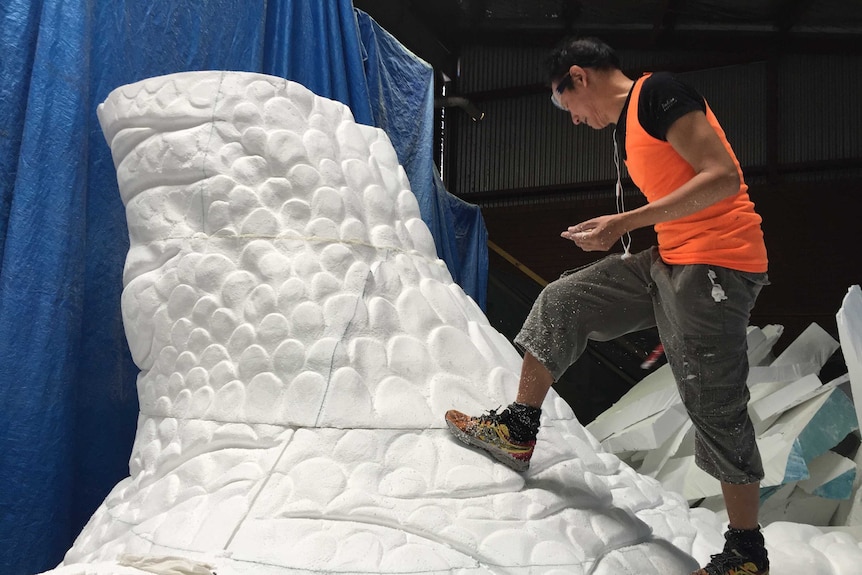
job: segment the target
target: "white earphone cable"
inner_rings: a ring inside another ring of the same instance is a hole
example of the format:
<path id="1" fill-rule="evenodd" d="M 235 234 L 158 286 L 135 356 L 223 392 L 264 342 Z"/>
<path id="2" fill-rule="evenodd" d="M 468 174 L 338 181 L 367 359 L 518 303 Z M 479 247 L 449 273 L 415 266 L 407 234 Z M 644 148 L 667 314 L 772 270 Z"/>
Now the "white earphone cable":
<path id="1" fill-rule="evenodd" d="M 616 135 L 616 129 L 615 127 L 613 133 L 614 155 L 614 162 L 616 170 L 616 182 L 615 187 L 616 205 L 617 213 L 621 213 L 625 212 L 624 198 L 621 180 L 621 172 L 619 150 Z M 625 259 L 631 256 L 630 249 L 632 241 L 629 231 L 627 231 L 624 237 L 619 238 L 624 250 L 622 258 Z"/>

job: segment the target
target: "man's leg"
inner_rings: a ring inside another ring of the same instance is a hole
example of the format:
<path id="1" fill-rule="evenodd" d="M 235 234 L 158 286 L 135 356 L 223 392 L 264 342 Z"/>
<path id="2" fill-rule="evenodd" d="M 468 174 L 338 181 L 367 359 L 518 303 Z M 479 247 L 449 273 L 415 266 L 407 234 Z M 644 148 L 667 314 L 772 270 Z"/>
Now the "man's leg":
<path id="1" fill-rule="evenodd" d="M 516 403 L 527 405 L 531 407 L 540 409 L 543 402 L 550 388 L 554 382 L 553 376 L 530 352 L 526 352 L 523 359 Z"/>
<path id="2" fill-rule="evenodd" d="M 709 564 L 692 575 L 765 575 L 769 573 L 769 564 L 768 555 L 765 549 L 765 541 L 760 529 L 758 519 L 760 483 L 736 484 L 720 482 L 729 520 L 728 530 L 724 533 L 726 542 L 722 552 L 713 556 Z"/>
<path id="3" fill-rule="evenodd" d="M 695 428 L 695 461 L 699 467 L 720 481 L 729 519 L 725 545 L 697 575 L 765 575 L 770 567 L 758 524 L 759 482 L 763 476 L 762 464 L 747 406 L 750 397 L 746 382 L 748 371 L 746 335 L 751 309 L 765 277 L 761 274 L 748 274 L 706 265 L 672 266 L 656 265 L 654 274 L 661 304 L 656 313 L 658 327 L 681 397 Z"/>
<path id="4" fill-rule="evenodd" d="M 624 260 L 617 256 L 609 256 L 591 265 L 566 275 L 548 285 L 539 296 L 515 341 L 525 351 L 516 400 L 500 413 L 493 409 L 486 415 L 470 416 L 455 410 L 447 411 L 445 418 L 452 433 L 463 442 L 486 451 L 501 462 L 518 471 L 528 470 L 538 431 L 542 404 L 552 384 L 582 353 L 590 339 L 606 341 L 627 333 L 655 325 L 649 269 L 657 256 L 656 250 L 647 250 Z"/>
<path id="5" fill-rule="evenodd" d="M 728 513 L 730 528 L 742 530 L 753 530 L 759 527 L 758 513 L 759 507 L 759 482 L 746 484 L 733 484 L 722 482 L 721 486 L 726 509 Z"/>

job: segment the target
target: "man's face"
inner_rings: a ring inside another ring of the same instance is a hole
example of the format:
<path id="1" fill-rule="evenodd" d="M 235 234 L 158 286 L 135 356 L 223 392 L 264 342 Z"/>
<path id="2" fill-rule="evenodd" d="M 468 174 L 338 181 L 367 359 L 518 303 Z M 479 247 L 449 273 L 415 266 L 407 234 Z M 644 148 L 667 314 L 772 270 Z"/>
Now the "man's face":
<path id="1" fill-rule="evenodd" d="M 552 83 L 552 100 L 557 107 L 570 114 L 573 124 L 585 124 L 594 129 L 604 128 L 607 124 L 602 118 L 595 104 L 594 95 L 589 88 L 589 84 L 583 81 L 585 76 L 583 71 L 574 71 L 570 70 L 568 75 L 563 77 L 560 81 Z"/>

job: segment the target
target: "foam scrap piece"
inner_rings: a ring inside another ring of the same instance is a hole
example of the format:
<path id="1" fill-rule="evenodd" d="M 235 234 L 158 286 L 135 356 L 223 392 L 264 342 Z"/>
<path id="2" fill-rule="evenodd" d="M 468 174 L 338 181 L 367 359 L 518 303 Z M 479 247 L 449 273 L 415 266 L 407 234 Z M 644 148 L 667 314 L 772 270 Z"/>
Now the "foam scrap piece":
<path id="1" fill-rule="evenodd" d="M 811 374 L 793 382 L 780 386 L 777 390 L 762 398 L 749 404 L 749 412 L 753 418 L 763 421 L 786 410 L 807 394 L 820 388 L 822 383 L 816 375 Z"/>
<path id="2" fill-rule="evenodd" d="M 847 435 L 858 427 L 852 405 L 846 395 L 839 389 L 833 387 L 813 398 L 781 415 L 759 441 L 773 440 L 780 441 L 780 448 L 767 450 L 761 449 L 768 478 L 763 481 L 764 486 L 793 482 L 809 478 L 808 464 L 844 439 Z M 775 481 L 783 470 L 783 475 L 778 482 Z"/>
<path id="3" fill-rule="evenodd" d="M 848 499 L 851 495 L 853 486 L 857 473 L 855 462 L 832 451 L 828 451 L 822 455 L 816 458 L 808 464 L 810 478 L 799 482 L 798 486 L 807 493 L 828 499 Z"/>
<path id="4" fill-rule="evenodd" d="M 131 555 L 124 555 L 119 558 L 119 563 L 126 566 L 134 567 L 155 575 L 214 575 L 214 568 L 211 564 L 194 561 L 184 558 L 165 556 L 167 557 L 143 557 Z"/>
<path id="5" fill-rule="evenodd" d="M 845 394 L 835 387 L 822 386 L 809 399 L 779 416 L 766 433 L 758 437 L 758 444 L 763 460 L 765 476 L 760 485 L 767 487 L 792 483 L 809 478 L 808 463 L 838 443 L 856 427 L 855 418 L 850 404 Z M 719 482 L 695 466 L 693 454 L 679 454 L 667 460 L 656 472 L 656 477 L 666 488 L 679 492 L 689 501 L 721 495 Z"/>
<path id="6" fill-rule="evenodd" d="M 862 422 L 862 290 L 859 285 L 854 285 L 849 288 L 842 302 L 842 306 L 836 316 L 842 353 L 849 372 L 852 394 L 854 399 L 857 421 Z"/>
<path id="7" fill-rule="evenodd" d="M 835 340 L 832 336 L 816 323 L 812 323 L 772 362 L 771 366 L 784 366 L 796 364 L 806 364 L 814 366 L 819 370 L 840 346 L 839 342 Z"/>
<path id="8" fill-rule="evenodd" d="M 650 450 L 655 449 L 664 443 L 690 419 L 681 403 L 659 412 L 654 415 L 614 433 L 601 442 L 603 447 L 610 452 L 615 453 L 638 450 Z"/>
<path id="9" fill-rule="evenodd" d="M 672 457 L 658 470 L 656 477 L 665 488 L 680 493 L 687 501 L 693 501 L 721 494 L 719 482 L 695 466 L 694 455 Z"/>
<path id="10" fill-rule="evenodd" d="M 682 443 L 688 439 L 694 432 L 691 420 L 687 419 L 662 445 L 649 451 L 645 456 L 641 465 L 637 470 L 641 473 L 653 477 L 658 476 L 664 466 L 670 459 L 676 455 Z"/>
<path id="11" fill-rule="evenodd" d="M 600 441 L 604 440 L 617 432 L 680 403 L 680 399 L 672 372 L 669 364 L 665 364 L 647 376 L 625 394 L 618 402 L 602 413 L 592 422 L 587 425 L 587 429 Z"/>
<path id="12" fill-rule="evenodd" d="M 749 386 L 767 382 L 791 382 L 802 378 L 808 375 L 818 373 L 821 367 L 812 362 L 794 364 L 763 366 L 750 366 L 747 381 Z"/>
<path id="13" fill-rule="evenodd" d="M 844 375 L 812 389 L 808 392 L 800 395 L 791 402 L 786 405 L 785 411 L 804 403 L 820 395 L 825 394 L 838 387 L 847 381 L 847 376 Z M 781 412 L 777 412 L 770 417 L 764 420 L 760 420 L 757 416 L 752 417 L 758 438 L 768 433 L 769 427 L 776 422 L 781 415 Z M 752 389 L 752 398 L 756 394 L 753 392 L 763 386 L 776 385 L 780 388 L 782 384 L 760 384 Z"/>
<path id="14" fill-rule="evenodd" d="M 747 339 L 749 364 L 752 366 L 762 366 L 769 358 L 773 347 L 783 333 L 783 326 L 775 324 L 770 324 L 760 328 L 750 325 Z"/>
<path id="15" fill-rule="evenodd" d="M 802 432 L 797 435 L 791 459 L 810 462 L 836 445 L 850 433 L 858 428 L 858 423 L 855 417 L 852 404 L 845 393 L 838 389 L 834 389 L 825 394 L 826 400 L 822 407 L 805 427 Z M 785 481 L 791 481 L 793 476 L 786 476 Z M 793 409 L 801 409 L 801 406 Z"/>
<path id="16" fill-rule="evenodd" d="M 772 524 L 778 522 L 791 522 L 819 526 L 828 526 L 838 507 L 838 500 L 822 498 L 808 493 L 793 484 L 789 484 L 782 487 L 781 492 L 776 494 L 762 502 L 760 512 L 760 519 L 763 524 Z"/>

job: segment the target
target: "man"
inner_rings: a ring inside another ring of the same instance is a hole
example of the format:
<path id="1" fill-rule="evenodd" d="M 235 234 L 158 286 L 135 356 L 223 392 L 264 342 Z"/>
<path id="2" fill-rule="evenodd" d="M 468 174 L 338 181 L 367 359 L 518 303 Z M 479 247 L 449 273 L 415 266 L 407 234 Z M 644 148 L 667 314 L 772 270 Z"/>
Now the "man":
<path id="1" fill-rule="evenodd" d="M 606 251 L 622 238 L 625 250 L 558 279 L 543 289 L 515 342 L 525 352 L 517 397 L 503 412 L 471 417 L 454 410 L 446 413 L 447 425 L 460 440 L 482 449 L 519 472 L 527 469 L 535 446 L 541 406 L 550 387 L 583 352 L 588 340 L 604 341 L 656 325 L 682 399 L 696 430 L 696 463 L 720 481 L 729 519 L 725 546 L 698 575 L 765 575 L 769 564 L 758 522 L 759 484 L 764 472 L 748 412 L 746 333 L 751 309 L 762 286 L 767 284 L 767 257 L 758 215 L 749 199 L 740 166 L 721 128 L 703 97 L 668 73 L 647 74 L 634 81 L 622 73 L 615 51 L 599 40 L 590 38 L 566 40 L 547 59 L 553 102 L 569 114 L 573 123 L 601 129 L 614 124 L 615 153 L 621 151 L 631 178 L 649 201 L 643 207 L 594 218 L 568 228 L 561 235 L 586 251 Z M 651 225 L 656 229 L 658 246 L 630 255 L 628 232 Z"/>

